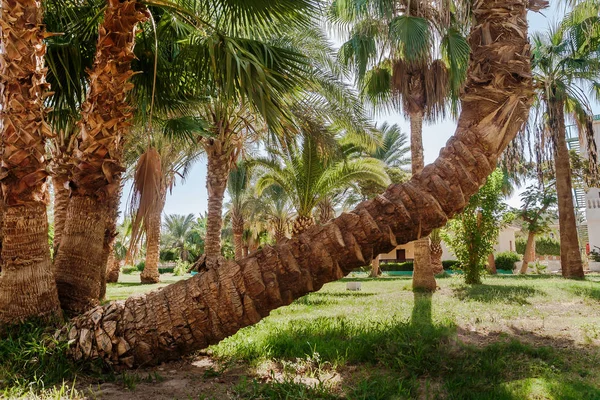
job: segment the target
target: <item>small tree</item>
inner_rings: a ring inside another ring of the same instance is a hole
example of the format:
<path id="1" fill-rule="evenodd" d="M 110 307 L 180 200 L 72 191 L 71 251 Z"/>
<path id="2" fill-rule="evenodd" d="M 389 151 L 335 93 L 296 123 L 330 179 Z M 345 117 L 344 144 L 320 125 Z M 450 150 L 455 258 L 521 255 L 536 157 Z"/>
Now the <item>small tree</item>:
<path id="1" fill-rule="evenodd" d="M 503 173 L 498 169 L 490 175 L 485 185 L 472 197 L 464 210 L 448 223 L 447 227 L 442 233 L 444 240 L 450 247 L 460 262 L 464 271 L 466 284 L 481 284 L 481 272 L 485 269 L 485 264 L 496 243 L 501 225 L 507 218 L 506 205 L 501 202 L 502 198 Z"/>
<path id="2" fill-rule="evenodd" d="M 517 215 L 523 220 L 525 229 L 528 233 L 528 237 L 524 254 L 523 261 L 520 273 L 523 274 L 527 273 L 528 264 L 535 259 L 536 249 L 536 245 L 535 236 L 547 231 L 551 222 L 556 219 L 557 211 L 555 207 L 557 204 L 557 197 L 554 185 L 550 185 L 545 187 L 531 186 L 521 195 L 522 207 Z"/>

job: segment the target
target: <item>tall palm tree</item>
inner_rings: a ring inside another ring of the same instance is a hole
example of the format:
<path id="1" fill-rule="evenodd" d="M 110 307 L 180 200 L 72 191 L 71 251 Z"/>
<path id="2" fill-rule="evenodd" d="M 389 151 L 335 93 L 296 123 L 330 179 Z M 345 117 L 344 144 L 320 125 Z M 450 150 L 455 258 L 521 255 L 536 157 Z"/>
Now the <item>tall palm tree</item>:
<path id="1" fill-rule="evenodd" d="M 469 47 L 461 32 L 462 25 L 466 25 L 460 3 L 455 4 L 452 12 L 446 2 L 406 1 L 402 0 L 385 3 L 375 0 L 363 2 L 333 1 L 331 9 L 331 18 L 342 26 L 350 25 L 350 38 L 341 46 L 339 56 L 342 61 L 355 67 L 357 79 L 363 95 L 379 107 L 401 107 L 405 115 L 410 120 L 412 175 L 420 172 L 424 166 L 422 131 L 423 121 L 434 121 L 445 116 L 450 103 L 456 108 L 456 101 L 465 76 L 469 53 Z M 430 264 L 429 238 L 423 237 L 415 242 L 413 285 L 414 289 L 434 291 L 437 287 Z"/>
<path id="2" fill-rule="evenodd" d="M 260 197 L 253 202 L 255 206 L 251 206 L 252 214 L 259 214 L 264 216 L 270 231 L 276 243 L 280 243 L 288 237 L 288 232 L 293 220 L 293 210 L 288 196 L 284 189 L 277 185 L 272 185 L 263 191 Z"/>
<path id="3" fill-rule="evenodd" d="M 194 214 L 181 215 L 176 214 L 165 215 L 165 220 L 163 226 L 165 231 L 164 236 L 164 241 L 166 246 L 179 249 L 179 256 L 183 261 L 187 261 L 187 254 L 186 243 L 193 232 L 195 220 Z"/>
<path id="4" fill-rule="evenodd" d="M 0 325 L 18 322 L 33 316 L 48 317 L 58 316 L 60 312 L 56 288 L 53 279 L 48 241 L 46 166 L 44 140 L 52 134 L 45 120 L 47 111 L 43 100 L 49 85 L 45 82 L 44 56 L 45 50 L 41 3 L 34 1 L 3 1 L 0 16 L 2 50 L 0 54 L 0 79 L 2 111 L 1 131 L 3 144 L 1 153 L 2 165 L 0 177 L 4 217 L 1 256 L 3 262 L 0 280 Z"/>
<path id="5" fill-rule="evenodd" d="M 572 177 L 569 152 L 567 146 L 565 115 L 572 115 L 580 127 L 580 133 L 587 142 L 591 160 L 595 162 L 596 152 L 592 124 L 593 114 L 585 93 L 586 85 L 599 85 L 600 77 L 599 46 L 587 46 L 589 39 L 595 37 L 580 25 L 571 25 L 565 22 L 561 26 L 550 29 L 547 33 L 533 35 L 532 64 L 534 81 L 540 112 L 534 113 L 531 125 L 541 127 L 535 131 L 548 136 L 554 160 L 554 168 L 558 201 L 562 273 L 565 278 L 580 278 L 584 276 L 572 195 Z"/>
<path id="6" fill-rule="evenodd" d="M 444 225 L 448 219 L 464 208 L 469 198 L 476 192 L 496 166 L 498 158 L 526 121 L 533 93 L 527 32 L 526 6 L 538 8 L 539 3 L 522 0 L 483 0 L 473 4 L 473 21 L 470 39 L 472 52 L 461 115 L 455 135 L 450 139 L 437 160 L 406 183 L 392 186 L 379 197 L 365 202 L 352 212 L 343 214 L 324 226 L 291 239 L 278 246 L 265 248 L 238 262 L 227 260 L 227 270 L 205 269 L 192 278 L 150 293 L 100 307 L 74 319 L 59 335 L 59 339 L 73 343 L 69 350 L 75 359 L 101 358 L 110 364 L 130 367 L 175 359 L 196 349 L 205 347 L 235 333 L 243 327 L 256 323 L 276 308 L 289 304 L 295 299 L 319 289 L 326 283 L 340 278 L 376 255 L 390 250 Z M 89 334 L 100 326 L 106 327 L 93 336 Z M 143 315 L 152 317 L 139 319 Z"/>
<path id="7" fill-rule="evenodd" d="M 131 159 L 131 164 L 140 159 L 133 174 L 133 192 L 131 204 L 131 215 L 133 215 L 133 227 L 131 248 L 135 246 L 145 230 L 146 244 L 146 255 L 145 266 L 140 278 L 142 283 L 156 283 L 160 281 L 160 276 L 158 268 L 160 252 L 161 218 L 168 191 L 172 189 L 178 177 L 185 179 L 191 167 L 198 159 L 201 153 L 199 146 L 195 146 L 181 141 L 167 139 L 162 133 L 149 136 L 146 132 L 139 132 L 134 139 L 135 145 L 130 146 L 125 157 L 126 162 Z M 147 165 L 144 160 L 148 160 L 149 147 L 156 156 L 156 165 Z M 146 167 L 156 170 L 158 174 L 152 179 Z M 148 201 L 156 203 L 154 207 L 146 207 Z M 146 196 L 153 196 L 158 193 L 158 198 L 147 199 Z M 153 190 L 154 185 L 158 186 L 158 190 Z"/>
<path id="8" fill-rule="evenodd" d="M 331 155 L 326 154 L 316 138 L 309 132 L 304 132 L 296 144 L 291 144 L 284 150 L 280 152 L 273 150 L 277 156 L 281 157 L 281 162 L 275 159 L 256 159 L 266 172 L 259 177 L 256 183 L 256 188 L 259 194 L 265 189 L 272 185 L 276 185 L 282 188 L 290 198 L 296 210 L 296 216 L 293 223 L 292 234 L 297 235 L 303 232 L 314 224 L 313 213 L 315 207 L 336 191 L 360 180 L 372 180 L 384 186 L 389 180 L 380 161 L 372 158 L 338 159 Z M 315 128 L 318 124 L 314 125 L 309 123 L 307 127 Z"/>
<path id="9" fill-rule="evenodd" d="M 248 207 L 248 195 L 250 179 L 250 170 L 243 161 L 237 163 L 236 167 L 230 171 L 227 186 L 227 193 L 230 199 L 229 211 L 228 212 L 232 227 L 235 252 L 235 259 L 239 260 L 243 258 L 243 237 L 245 225 L 244 223 L 246 211 Z"/>

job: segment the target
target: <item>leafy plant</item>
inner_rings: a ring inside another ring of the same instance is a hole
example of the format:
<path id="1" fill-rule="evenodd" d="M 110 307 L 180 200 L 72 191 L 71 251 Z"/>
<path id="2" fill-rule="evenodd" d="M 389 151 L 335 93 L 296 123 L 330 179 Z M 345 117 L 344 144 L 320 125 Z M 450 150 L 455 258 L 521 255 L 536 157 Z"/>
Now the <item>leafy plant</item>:
<path id="1" fill-rule="evenodd" d="M 173 274 L 176 276 L 183 276 L 189 269 L 191 265 L 189 262 L 179 260 L 173 270 Z"/>
<path id="2" fill-rule="evenodd" d="M 497 269 L 506 270 L 512 270 L 515 268 L 514 265 L 517 261 L 520 261 L 521 257 L 515 252 L 509 251 L 501 252 L 495 255 L 495 264 Z"/>

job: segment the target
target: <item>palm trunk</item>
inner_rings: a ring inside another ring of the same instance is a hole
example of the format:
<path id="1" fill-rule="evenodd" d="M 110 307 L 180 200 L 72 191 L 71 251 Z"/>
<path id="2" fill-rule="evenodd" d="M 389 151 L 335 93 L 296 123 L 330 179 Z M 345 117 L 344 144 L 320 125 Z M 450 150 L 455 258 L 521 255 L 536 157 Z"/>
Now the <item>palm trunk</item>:
<path id="1" fill-rule="evenodd" d="M 526 274 L 528 267 L 529 263 L 535 260 L 535 252 L 536 254 L 535 245 L 535 233 L 531 231 L 528 233 L 528 237 L 524 254 L 523 261 L 520 271 L 521 274 Z"/>
<path id="2" fill-rule="evenodd" d="M 244 217 L 237 212 L 232 214 L 232 226 L 234 243 L 235 255 L 235 260 L 240 260 L 244 257 L 243 250 L 244 245 L 243 244 L 244 222 Z"/>
<path id="3" fill-rule="evenodd" d="M 442 261 L 443 250 L 440 243 L 430 243 L 430 251 L 432 271 L 434 275 L 442 274 L 444 271 Z"/>
<path id="4" fill-rule="evenodd" d="M 116 366 L 148 365 L 174 359 L 214 343 L 267 316 L 272 310 L 285 305 L 306 294 L 320 289 L 325 283 L 339 279 L 354 269 L 368 263 L 374 255 L 388 252 L 401 243 L 412 241 L 443 225 L 466 206 L 468 200 L 479 188 L 495 167 L 499 156 L 527 119 L 533 93 L 531 82 L 529 46 L 527 42 L 526 0 L 487 0 L 474 3 L 474 21 L 470 41 L 472 52 L 462 111 L 455 136 L 450 139 L 437 160 L 406 183 L 392 186 L 381 196 L 362 203 L 352 212 L 343 214 L 326 225 L 313 229 L 278 246 L 265 248 L 238 262 L 227 261 L 227 268 L 207 268 L 191 278 L 152 292 L 100 307 L 72 320 L 59 336 L 60 340 L 72 340 L 71 355 L 77 359 L 99 358 Z"/>
<path id="5" fill-rule="evenodd" d="M 381 273 L 380 266 L 380 262 L 379 255 L 372 260 L 371 267 L 370 277 L 378 277 Z"/>
<path id="6" fill-rule="evenodd" d="M 2 144 L 0 174 L 1 193 L 4 206 L 3 239 L 1 254 L 3 263 L 0 281 L 0 325 L 16 323 L 31 317 L 52 317 L 60 314 L 59 303 L 51 269 L 50 250 L 48 244 L 48 225 L 46 207 L 47 196 L 46 183 L 47 178 L 44 141 L 52 134 L 45 120 L 47 110 L 44 104 L 44 96 L 49 89 L 45 79 L 44 59 L 45 50 L 41 2 L 32 0 L 22 0 L 10 1 L 2 0 L 0 11 L 0 88 Z"/>
<path id="7" fill-rule="evenodd" d="M 207 266 L 215 262 L 221 255 L 222 212 L 224 195 L 226 189 L 230 167 L 230 162 L 226 150 L 220 145 L 207 146 L 208 165 L 207 168 L 207 179 L 208 203 L 207 222 L 205 242 L 205 251 Z"/>
<path id="8" fill-rule="evenodd" d="M 414 265 L 412 286 L 413 284 L 413 290 L 422 291 L 435 291 L 437 286 L 434 275 L 430 251 L 430 242 L 428 237 L 425 235 L 418 238 L 414 243 Z M 412 174 L 415 175 L 419 173 L 423 170 L 424 166 L 423 144 L 422 137 L 423 112 L 410 113 L 411 141 L 411 152 Z"/>
<path id="9" fill-rule="evenodd" d="M 572 182 L 570 160 L 569 152 L 567 147 L 566 138 L 564 112 L 564 103 L 560 101 L 556 102 L 549 102 L 548 112 L 550 129 L 553 134 L 555 151 L 554 154 L 555 161 L 556 189 L 558 201 L 559 224 L 561 251 L 561 265 L 563 278 L 584 278 L 583 265 L 579 246 L 578 235 L 572 193 Z"/>
<path id="10" fill-rule="evenodd" d="M 118 260 L 113 252 L 111 252 L 108 259 L 107 264 L 106 283 L 114 283 L 118 282 L 120 271 L 120 260 Z"/>
<path id="11" fill-rule="evenodd" d="M 142 4 L 129 0 L 109 0 L 100 28 L 94 64 L 90 72 L 90 82 L 86 100 L 81 108 L 80 132 L 71 162 L 71 176 L 72 196 L 69 206 L 60 250 L 55 263 L 56 279 L 62 307 L 67 312 L 78 313 L 95 306 L 101 293 L 106 267 L 105 227 L 110 200 L 120 185 L 120 175 L 124 169 L 121 163 L 123 148 L 123 139 L 129 130 L 133 113 L 128 105 L 127 96 L 132 87 L 128 80 L 134 73 L 131 69 L 136 26 L 147 18 L 147 13 Z"/>
<path id="12" fill-rule="evenodd" d="M 299 215 L 294 219 L 292 227 L 292 236 L 296 236 L 302 233 L 312 226 L 314 225 L 314 219 L 309 216 L 305 216 Z"/>
<path id="13" fill-rule="evenodd" d="M 497 273 L 497 271 L 495 263 L 495 258 L 493 253 L 490 253 L 488 256 L 487 269 L 488 273 L 492 275 L 496 275 Z"/>
<path id="14" fill-rule="evenodd" d="M 243 247 L 243 257 L 247 257 L 249 254 L 249 248 L 248 244 L 244 244 Z"/>
<path id="15" fill-rule="evenodd" d="M 161 216 L 166 199 L 166 189 L 165 187 L 161 194 L 161 207 L 155 214 L 151 216 L 148 222 L 146 234 L 147 238 L 146 243 L 146 257 L 144 269 L 140 277 L 142 283 L 156 283 L 160 282 L 160 276 L 158 267 L 160 255 Z"/>
<path id="16" fill-rule="evenodd" d="M 276 243 L 280 243 L 284 240 L 286 239 L 286 231 L 285 227 L 281 226 L 284 224 L 277 224 L 279 225 L 275 226 L 274 233 L 274 235 Z"/>
<path id="17" fill-rule="evenodd" d="M 106 284 L 108 280 L 107 276 L 109 269 L 109 261 L 114 255 L 114 246 L 117 235 L 117 222 L 119 214 L 119 208 L 122 190 L 121 180 L 119 176 L 117 189 L 110 197 L 108 204 L 103 246 L 102 263 L 103 267 L 101 270 L 101 283 L 100 300 L 104 299 L 106 291 Z M 118 275 L 119 271 L 117 271 L 117 281 L 118 279 Z"/>
<path id="18" fill-rule="evenodd" d="M 57 174 L 52 176 L 52 183 L 54 190 L 54 228 L 53 251 L 53 256 L 55 259 L 58 253 L 66 218 L 66 214 L 70 195 L 69 190 L 66 186 L 68 180 L 68 176 L 64 174 Z"/>

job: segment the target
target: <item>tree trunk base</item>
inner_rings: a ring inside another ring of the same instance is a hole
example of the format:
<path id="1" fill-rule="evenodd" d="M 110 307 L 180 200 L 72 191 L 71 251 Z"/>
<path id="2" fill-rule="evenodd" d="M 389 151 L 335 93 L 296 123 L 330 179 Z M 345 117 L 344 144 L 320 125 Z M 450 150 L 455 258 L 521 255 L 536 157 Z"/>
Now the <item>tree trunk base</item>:
<path id="1" fill-rule="evenodd" d="M 159 283 L 160 281 L 160 276 L 156 276 L 150 275 L 151 276 L 146 276 L 142 273 L 140 276 L 141 283 L 144 284 L 152 284 Z"/>

